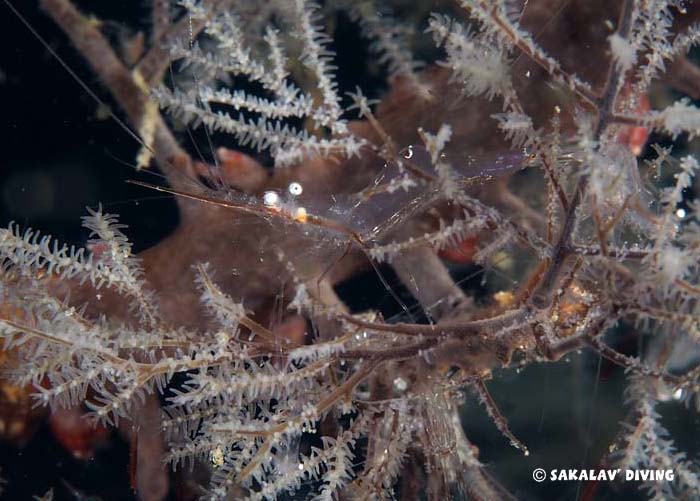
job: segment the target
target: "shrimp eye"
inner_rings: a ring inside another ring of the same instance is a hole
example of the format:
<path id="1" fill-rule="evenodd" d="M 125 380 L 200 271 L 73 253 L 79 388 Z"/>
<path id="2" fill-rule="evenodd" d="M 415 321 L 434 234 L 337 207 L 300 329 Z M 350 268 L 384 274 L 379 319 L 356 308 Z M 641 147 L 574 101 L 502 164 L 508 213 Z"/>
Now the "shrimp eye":
<path id="1" fill-rule="evenodd" d="M 289 193 L 294 196 L 298 196 L 299 195 L 303 192 L 303 188 L 301 184 L 297 182 L 293 182 L 289 184 L 288 189 Z"/>
<path id="2" fill-rule="evenodd" d="M 264 205 L 269 207 L 273 207 L 278 205 L 279 201 L 279 195 L 274 191 L 268 191 L 264 193 L 263 198 Z"/>

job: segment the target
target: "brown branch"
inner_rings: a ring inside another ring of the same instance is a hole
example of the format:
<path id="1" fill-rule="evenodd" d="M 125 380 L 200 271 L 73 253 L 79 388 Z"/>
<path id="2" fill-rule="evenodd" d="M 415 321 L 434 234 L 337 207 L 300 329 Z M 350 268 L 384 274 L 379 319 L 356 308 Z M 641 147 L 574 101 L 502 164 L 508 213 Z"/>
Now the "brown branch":
<path id="1" fill-rule="evenodd" d="M 554 296 L 550 310 L 550 315 L 556 311 L 559 306 L 561 299 L 569 288 L 570 288 L 583 262 L 579 257 L 569 271 L 558 291 Z"/>
<path id="2" fill-rule="evenodd" d="M 171 23 L 172 13 L 170 7 L 170 0 L 152 0 L 152 38 L 154 45 L 159 43 L 159 42 Z"/>
<path id="3" fill-rule="evenodd" d="M 143 118 L 148 97 L 131 72 L 118 57 L 109 43 L 99 30 L 97 23 L 77 10 L 69 0 L 40 0 L 41 7 L 67 35 L 75 47 L 86 60 L 93 71 L 107 88 L 127 116 L 132 126 L 137 130 L 140 126 Z M 154 153 L 158 166 L 173 187 L 186 187 L 191 191 L 197 191 L 196 185 L 191 184 L 188 179 L 196 179 L 190 157 L 179 145 L 158 113 L 157 123 L 153 146 Z M 181 205 L 184 201 L 178 200 Z"/>
<path id="4" fill-rule="evenodd" d="M 555 285 L 568 254 L 567 250 L 576 219 L 577 210 L 588 189 L 589 174 L 583 173 L 580 177 L 565 215 L 560 235 L 551 256 L 551 264 L 546 271 L 537 289 L 531 297 L 532 304 L 538 308 L 545 308 L 550 302 L 551 292 Z M 616 63 L 612 61 L 601 98 L 596 101 L 598 114 L 596 127 L 593 136 L 599 140 L 611 122 L 624 74 Z M 631 18 L 633 10 L 633 1 L 625 0 L 618 24 L 617 34 L 624 39 L 628 38 L 631 27 Z"/>
<path id="5" fill-rule="evenodd" d="M 642 375 L 655 377 L 666 381 L 675 387 L 679 386 L 683 383 L 684 379 L 653 367 L 643 364 L 639 359 L 627 356 L 617 351 L 603 342 L 601 336 L 610 322 L 619 317 L 621 311 L 616 311 L 599 319 L 584 331 L 555 342 L 543 340 L 543 353 L 548 360 L 556 361 L 571 352 L 587 346 L 608 360 L 625 369 Z"/>
<path id="6" fill-rule="evenodd" d="M 606 255 L 609 257 L 627 259 L 645 259 L 650 253 L 650 251 L 642 250 L 632 250 L 624 249 L 608 248 Z M 601 249 L 598 247 L 593 247 L 578 245 L 572 245 L 567 248 L 567 253 L 570 254 L 582 256 L 601 256 Z"/>
<path id="7" fill-rule="evenodd" d="M 700 295 L 700 286 L 691 284 L 684 280 L 680 279 L 675 279 L 673 283 L 694 295 Z"/>
<path id="8" fill-rule="evenodd" d="M 445 336 L 451 336 L 460 338 L 481 335 L 491 335 L 500 330 L 510 329 L 521 323 L 526 324 L 529 320 L 530 311 L 526 308 L 516 309 L 491 318 L 471 321 L 452 321 L 429 325 L 419 324 L 396 323 L 392 324 L 369 322 L 361 320 L 349 315 L 342 315 L 341 318 L 351 324 L 378 332 L 388 332 L 412 336 L 440 337 Z"/>
<path id="9" fill-rule="evenodd" d="M 611 115 L 610 122 L 620 125 L 624 125 L 638 127 L 650 128 L 662 130 L 663 129 L 663 125 L 661 121 L 654 117 L 646 115 L 633 115 L 626 113 L 616 112 Z"/>
<path id="10" fill-rule="evenodd" d="M 434 338 L 430 338 L 421 342 L 410 345 L 402 346 L 397 346 L 381 350 L 371 350 L 367 349 L 361 350 L 349 350 L 339 354 L 337 358 L 344 359 L 360 359 L 376 361 L 397 360 L 415 356 L 424 350 L 430 349 L 438 344 L 438 340 Z"/>
<path id="11" fill-rule="evenodd" d="M 591 105 L 596 105 L 597 98 L 588 87 L 565 71 L 557 64 L 552 64 L 552 61 L 543 59 L 540 54 L 536 53 L 530 45 L 512 29 L 510 23 L 501 18 L 498 14 L 498 8 L 497 4 L 486 0 L 481 0 L 479 4 L 481 8 L 488 12 L 493 21 L 498 27 L 501 33 L 506 36 L 515 47 L 524 55 L 541 67 L 552 77 L 564 83 L 569 88 L 573 90 L 578 96 Z"/>
<path id="12" fill-rule="evenodd" d="M 582 339 L 585 344 L 591 347 L 603 357 L 628 370 L 647 376 L 652 376 L 666 381 L 675 386 L 681 385 L 681 378 L 657 369 L 646 365 L 636 358 L 629 357 L 619 352 L 602 342 L 598 337 L 590 336 L 584 336 Z"/>
<path id="13" fill-rule="evenodd" d="M 510 430 L 507 419 L 501 413 L 495 401 L 481 378 L 474 378 L 470 380 L 471 386 L 480 401 L 493 421 L 497 428 L 504 436 L 510 440 L 511 445 L 523 452 L 525 456 L 529 456 L 529 451 L 526 445 L 519 440 Z"/>
<path id="14" fill-rule="evenodd" d="M 585 346 L 587 338 L 594 339 L 601 335 L 611 323 L 619 317 L 619 312 L 615 311 L 605 315 L 601 316 L 589 323 L 587 327 L 572 335 L 563 339 L 554 340 L 543 335 L 538 336 L 538 345 L 542 354 L 549 360 L 555 361 L 572 351 L 577 350 Z"/>
<path id="15" fill-rule="evenodd" d="M 543 153 L 540 157 L 542 161 L 543 168 L 545 171 L 552 186 L 553 186 L 555 191 L 564 211 L 568 211 L 570 203 L 565 192 L 563 188 L 559 182 L 555 174 L 553 167 L 547 158 Z"/>
<path id="16" fill-rule="evenodd" d="M 431 247 L 419 247 L 412 249 L 407 249 L 394 258 L 391 265 L 401 280 L 419 302 L 425 312 L 432 318 L 437 321 L 447 316 L 456 316 L 459 312 L 464 313 L 471 303 L 462 290 L 457 286 L 443 263 Z"/>

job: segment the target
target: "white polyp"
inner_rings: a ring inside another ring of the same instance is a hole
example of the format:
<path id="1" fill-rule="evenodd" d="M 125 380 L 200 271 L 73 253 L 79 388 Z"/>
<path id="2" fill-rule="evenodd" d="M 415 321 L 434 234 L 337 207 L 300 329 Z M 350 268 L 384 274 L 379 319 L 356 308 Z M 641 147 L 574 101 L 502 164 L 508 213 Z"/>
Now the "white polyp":
<path id="1" fill-rule="evenodd" d="M 288 190 L 291 195 L 296 196 L 301 195 L 303 191 L 303 188 L 301 184 L 297 182 L 293 182 L 288 185 Z"/>

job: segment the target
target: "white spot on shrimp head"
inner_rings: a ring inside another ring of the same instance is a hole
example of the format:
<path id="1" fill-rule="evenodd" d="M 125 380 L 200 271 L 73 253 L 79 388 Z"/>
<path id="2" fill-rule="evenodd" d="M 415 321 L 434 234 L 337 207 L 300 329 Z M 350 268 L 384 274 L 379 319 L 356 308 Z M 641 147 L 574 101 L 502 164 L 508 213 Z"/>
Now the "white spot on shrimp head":
<path id="1" fill-rule="evenodd" d="M 270 207 L 274 207 L 279 204 L 280 198 L 276 191 L 266 191 L 263 196 L 263 202 L 265 206 Z"/>

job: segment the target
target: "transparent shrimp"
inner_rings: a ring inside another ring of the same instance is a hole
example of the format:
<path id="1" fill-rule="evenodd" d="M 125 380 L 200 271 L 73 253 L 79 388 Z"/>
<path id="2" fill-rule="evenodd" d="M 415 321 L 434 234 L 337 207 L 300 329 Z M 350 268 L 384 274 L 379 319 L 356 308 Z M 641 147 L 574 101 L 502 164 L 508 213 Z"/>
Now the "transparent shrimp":
<path id="1" fill-rule="evenodd" d="M 293 181 L 283 190 L 268 190 L 258 197 L 231 191 L 208 191 L 203 194 L 195 194 L 134 181 L 135 184 L 266 218 L 276 218 L 303 226 L 309 236 L 324 234 L 332 240 L 349 240 L 365 249 L 367 243 L 381 241 L 382 237 L 411 216 L 428 208 L 440 199 L 439 188 L 436 184 L 437 175 L 427 151 L 423 146 L 412 145 L 401 151 L 400 161 L 386 163 L 371 184 L 358 193 L 322 195 L 306 189 L 299 181 Z M 466 155 L 462 158 L 448 159 L 453 167 L 456 181 L 466 187 L 490 182 L 494 179 L 514 172 L 523 168 L 526 156 L 523 152 L 509 151 L 491 155 Z"/>

